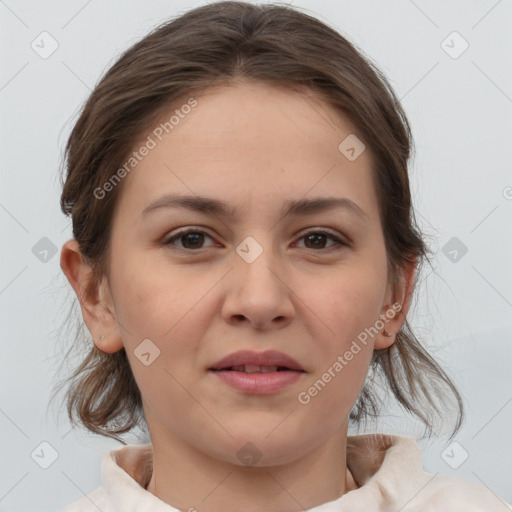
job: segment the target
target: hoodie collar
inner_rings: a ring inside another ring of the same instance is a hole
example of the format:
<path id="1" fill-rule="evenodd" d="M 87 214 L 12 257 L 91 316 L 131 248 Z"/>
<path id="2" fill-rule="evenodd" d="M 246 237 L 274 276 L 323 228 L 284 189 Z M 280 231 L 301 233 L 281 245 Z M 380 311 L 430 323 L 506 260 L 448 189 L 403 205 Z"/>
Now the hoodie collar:
<path id="1" fill-rule="evenodd" d="M 396 501 L 399 497 L 404 481 L 411 485 L 423 486 L 427 475 L 423 472 L 421 452 L 415 439 L 384 434 L 368 434 L 347 437 L 347 464 L 359 488 L 347 493 L 337 499 L 312 508 L 304 512 L 335 512 L 367 510 L 377 510 Z M 179 510 L 167 504 L 145 489 L 150 480 L 152 469 L 152 444 L 128 445 L 116 450 L 112 450 L 105 454 L 102 461 L 102 478 L 109 505 L 108 511 L 121 510 L 125 512 L 136 512 L 142 510 L 149 512 L 179 512 Z"/>

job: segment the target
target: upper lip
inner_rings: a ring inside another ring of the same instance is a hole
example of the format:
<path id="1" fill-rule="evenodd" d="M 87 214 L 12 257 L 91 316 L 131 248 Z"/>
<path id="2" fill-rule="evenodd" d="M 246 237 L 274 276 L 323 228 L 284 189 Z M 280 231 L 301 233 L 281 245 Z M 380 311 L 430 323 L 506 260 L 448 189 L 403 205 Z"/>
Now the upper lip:
<path id="1" fill-rule="evenodd" d="M 261 352 L 257 352 L 245 350 L 233 353 L 221 359 L 211 366 L 209 369 L 223 369 L 235 366 L 245 365 L 266 366 L 279 366 L 286 367 L 292 370 L 304 371 L 301 365 L 291 357 L 284 353 L 278 351 L 272 350 Z"/>

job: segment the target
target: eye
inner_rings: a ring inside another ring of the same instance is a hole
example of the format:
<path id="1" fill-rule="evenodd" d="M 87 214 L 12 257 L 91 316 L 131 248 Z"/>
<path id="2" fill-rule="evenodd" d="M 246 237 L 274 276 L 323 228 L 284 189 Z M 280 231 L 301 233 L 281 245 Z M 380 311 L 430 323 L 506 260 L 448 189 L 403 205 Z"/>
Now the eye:
<path id="1" fill-rule="evenodd" d="M 342 240 L 331 232 L 323 230 L 311 230 L 299 236 L 299 240 L 306 240 L 306 249 L 329 251 L 337 250 L 345 246 L 349 246 L 350 244 Z M 205 237 L 213 240 L 208 234 L 201 230 L 189 228 L 181 231 L 165 241 L 163 245 L 173 245 L 182 250 L 196 250 L 205 248 L 201 245 L 204 243 Z M 323 247 L 328 239 L 335 242 L 333 246 L 327 247 Z M 175 246 L 176 240 L 180 242 L 181 246 Z"/>
<path id="2" fill-rule="evenodd" d="M 302 234 L 299 240 L 306 240 L 306 249 L 318 249 L 326 251 L 331 251 L 339 249 L 343 246 L 349 246 L 349 244 L 330 232 L 323 230 L 312 230 Z M 328 238 L 335 242 L 334 246 L 328 247 L 329 248 L 322 247 Z"/>
<path id="3" fill-rule="evenodd" d="M 174 245 L 174 241 L 178 240 L 182 243 L 182 247 L 177 246 L 178 249 L 189 250 L 200 249 L 204 248 L 201 246 L 204 241 L 205 236 L 210 239 L 212 238 L 203 231 L 196 229 L 188 229 L 179 232 L 175 235 L 164 242 L 164 245 Z"/>

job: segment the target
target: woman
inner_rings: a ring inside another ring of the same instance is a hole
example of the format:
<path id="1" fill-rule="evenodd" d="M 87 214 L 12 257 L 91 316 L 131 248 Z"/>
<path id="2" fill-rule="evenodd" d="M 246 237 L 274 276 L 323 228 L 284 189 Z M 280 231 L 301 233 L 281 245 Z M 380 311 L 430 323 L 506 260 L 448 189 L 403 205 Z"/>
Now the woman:
<path id="1" fill-rule="evenodd" d="M 424 472 L 416 439 L 382 434 L 347 436 L 349 423 L 359 425 L 378 412 L 378 387 L 386 383 L 401 405 L 424 422 L 429 435 L 449 398 L 453 398 L 457 414 L 452 438 L 463 423 L 462 400 L 449 378 L 419 343 L 406 322 L 417 271 L 428 252 L 413 218 L 407 168 L 412 142 L 408 121 L 387 81 L 345 38 L 319 21 L 290 7 L 221 2 L 197 8 L 159 27 L 123 54 L 92 92 L 70 136 L 66 149 L 67 171 L 61 201 L 63 212 L 72 216 L 74 237 L 61 248 L 61 267 L 79 299 L 83 318 L 93 339 L 89 354 L 71 378 L 67 410 L 91 431 L 112 437 L 138 426 L 147 428 L 152 443 L 109 451 L 102 461 L 102 486 L 66 507 L 63 511 L 194 511 L 367 511 L 510 510 L 504 502 L 483 486 Z"/>

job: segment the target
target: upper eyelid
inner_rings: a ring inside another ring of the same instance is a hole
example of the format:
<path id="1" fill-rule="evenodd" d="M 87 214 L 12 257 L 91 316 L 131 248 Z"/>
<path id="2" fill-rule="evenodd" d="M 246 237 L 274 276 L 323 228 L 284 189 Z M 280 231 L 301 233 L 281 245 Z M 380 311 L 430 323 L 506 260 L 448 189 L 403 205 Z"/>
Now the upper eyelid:
<path id="1" fill-rule="evenodd" d="M 213 238 L 215 236 L 208 233 L 208 228 L 191 226 L 189 227 L 177 228 L 178 230 L 171 238 L 173 238 L 181 234 L 186 234 L 190 232 L 200 232 L 208 235 Z M 299 236 L 299 235 L 317 231 L 320 232 L 325 232 L 334 236 L 347 236 L 345 235 L 340 235 L 331 228 L 322 227 L 318 226 L 318 227 L 312 226 L 314 227 L 305 228 L 297 233 L 298 234 L 294 236 Z"/>
<path id="2" fill-rule="evenodd" d="M 330 228 L 320 227 L 313 227 L 305 228 L 295 235 L 296 238 L 302 238 L 310 233 L 315 233 L 319 232 L 331 236 L 338 243 L 349 245 L 353 242 L 344 234 L 339 234 Z M 191 227 L 178 228 L 178 232 L 168 237 L 164 238 L 165 244 L 169 244 L 173 240 L 190 233 L 194 233 L 198 232 L 204 234 L 213 240 L 215 237 L 209 234 L 206 228 L 190 226 Z"/>

